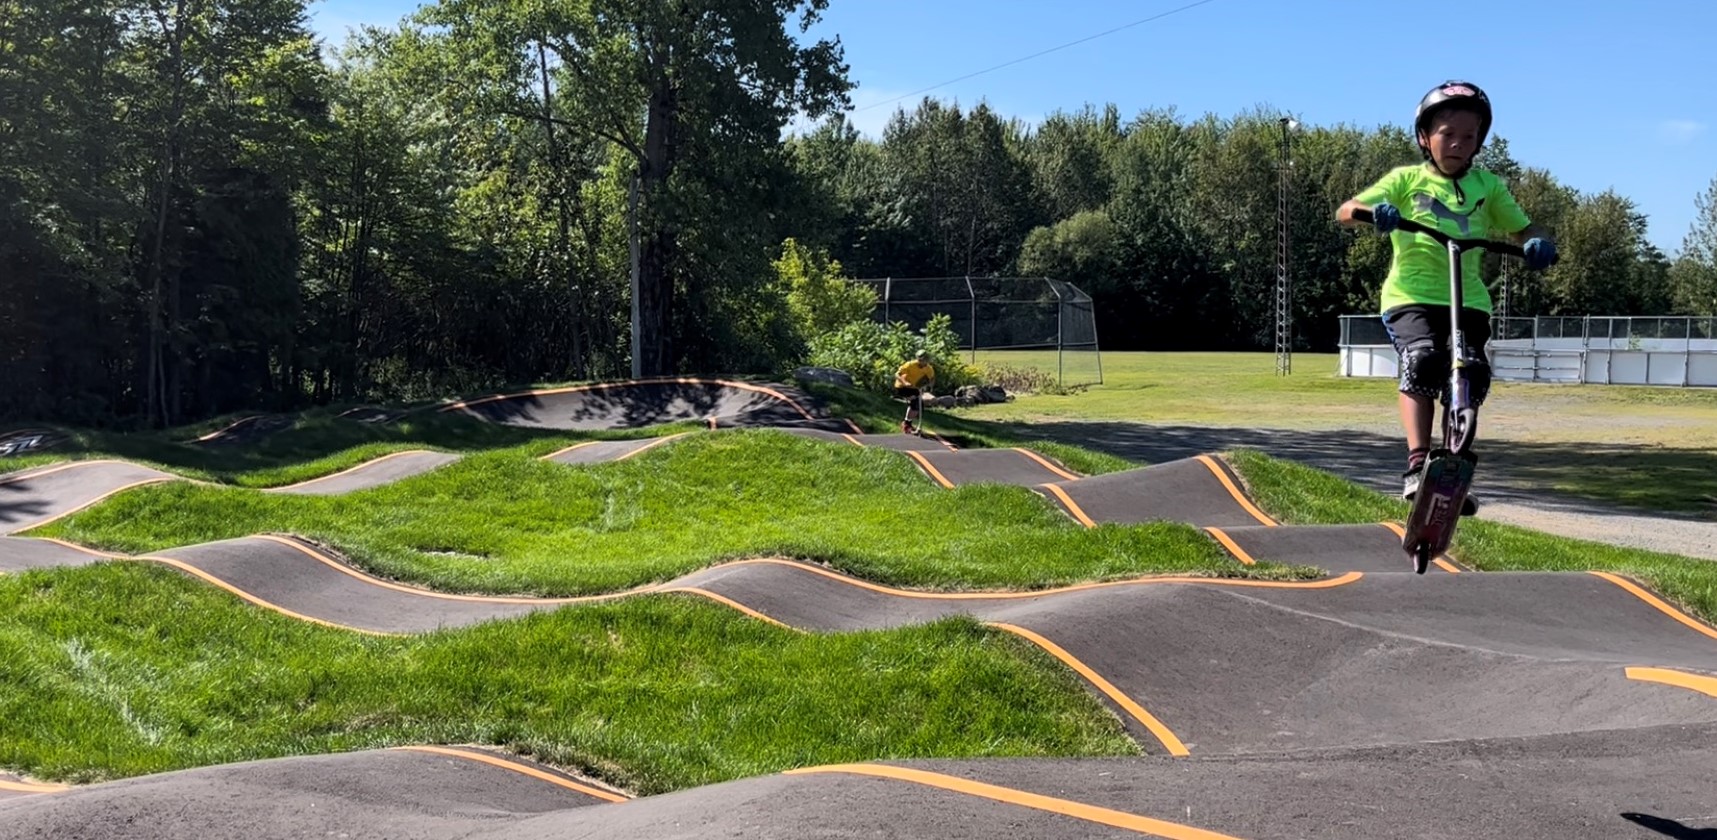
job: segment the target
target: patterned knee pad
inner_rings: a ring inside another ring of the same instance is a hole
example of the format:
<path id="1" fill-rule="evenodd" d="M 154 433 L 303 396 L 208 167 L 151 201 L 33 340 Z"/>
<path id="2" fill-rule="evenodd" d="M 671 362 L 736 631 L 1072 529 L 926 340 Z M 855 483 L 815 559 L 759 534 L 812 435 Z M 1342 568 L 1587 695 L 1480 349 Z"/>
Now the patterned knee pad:
<path id="1" fill-rule="evenodd" d="M 1407 394 L 1429 398 L 1437 398 L 1443 395 L 1449 378 L 1449 353 L 1428 343 L 1417 343 L 1407 347 L 1401 357 L 1399 391 Z M 1485 381 L 1488 388 L 1488 374 Z"/>
<path id="2" fill-rule="evenodd" d="M 1482 361 L 1468 361 L 1465 367 L 1470 385 L 1470 394 L 1474 407 L 1482 406 L 1488 394 L 1492 377 L 1492 371 L 1489 364 Z"/>

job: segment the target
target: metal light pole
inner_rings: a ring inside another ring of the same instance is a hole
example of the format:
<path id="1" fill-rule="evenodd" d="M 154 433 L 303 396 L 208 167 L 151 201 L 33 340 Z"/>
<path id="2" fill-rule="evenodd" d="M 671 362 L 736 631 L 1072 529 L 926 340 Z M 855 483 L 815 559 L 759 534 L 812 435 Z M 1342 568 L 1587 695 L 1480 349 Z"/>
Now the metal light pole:
<path id="1" fill-rule="evenodd" d="M 1276 369 L 1278 376 L 1291 374 L 1292 324 L 1292 299 L 1289 269 L 1289 195 L 1292 162 L 1290 156 L 1290 131 L 1298 127 L 1298 122 L 1286 116 L 1279 120 L 1281 132 L 1279 171 L 1277 268 L 1276 292 L 1274 301 Z"/>

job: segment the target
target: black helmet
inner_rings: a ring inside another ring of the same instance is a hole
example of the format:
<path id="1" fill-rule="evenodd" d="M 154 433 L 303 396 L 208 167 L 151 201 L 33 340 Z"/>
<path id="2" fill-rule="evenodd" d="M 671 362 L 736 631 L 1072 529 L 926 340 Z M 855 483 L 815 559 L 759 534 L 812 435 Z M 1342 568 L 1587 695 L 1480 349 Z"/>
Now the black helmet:
<path id="1" fill-rule="evenodd" d="M 1430 149 L 1419 136 L 1427 132 L 1429 124 L 1435 113 L 1449 106 L 1459 105 L 1477 112 L 1480 119 L 1478 146 L 1483 147 L 1492 123 L 1492 109 L 1488 97 L 1482 89 L 1466 81 L 1451 80 L 1437 86 L 1424 95 L 1418 105 L 1415 117 L 1415 139 L 1426 159 L 1430 159 Z"/>

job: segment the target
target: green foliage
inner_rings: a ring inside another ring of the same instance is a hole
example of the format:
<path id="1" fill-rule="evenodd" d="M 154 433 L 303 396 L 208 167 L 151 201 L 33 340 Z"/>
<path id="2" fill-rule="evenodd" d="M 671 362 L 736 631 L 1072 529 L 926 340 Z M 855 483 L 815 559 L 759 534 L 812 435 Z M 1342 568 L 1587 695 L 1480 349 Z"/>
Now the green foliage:
<path id="1" fill-rule="evenodd" d="M 1085 210 L 1052 226 L 1035 228 L 1025 239 L 1018 261 L 1019 273 L 1027 276 L 1052 278 L 1073 283 L 1092 296 L 1109 295 L 1116 289 L 1116 275 L 1120 260 L 1120 242 L 1118 229 L 1103 210 Z"/>
<path id="2" fill-rule="evenodd" d="M 860 387 L 875 390 L 891 390 L 897 369 L 921 350 L 928 350 L 936 373 L 935 390 L 944 394 L 964 385 L 975 384 L 978 371 L 959 360 L 960 339 L 952 328 L 950 316 L 939 314 L 932 317 L 916 334 L 903 321 L 886 324 L 871 320 L 853 321 L 833 331 L 816 336 L 811 343 L 810 364 L 835 368 L 848 372 Z"/>
<path id="3" fill-rule="evenodd" d="M 800 335 L 807 338 L 835 331 L 845 324 L 867 318 L 876 305 L 877 296 L 870 287 L 851 282 L 843 276 L 841 264 L 831 259 L 826 249 L 810 249 L 790 237 L 782 245 L 781 257 L 773 263 L 777 280 L 786 290 L 787 305 Z"/>
<path id="4" fill-rule="evenodd" d="M 1714 177 L 1704 194 L 1695 198 L 1696 217 L 1684 239 L 1680 255 L 1670 270 L 1669 283 L 1676 313 L 1717 315 L 1717 177 Z"/>

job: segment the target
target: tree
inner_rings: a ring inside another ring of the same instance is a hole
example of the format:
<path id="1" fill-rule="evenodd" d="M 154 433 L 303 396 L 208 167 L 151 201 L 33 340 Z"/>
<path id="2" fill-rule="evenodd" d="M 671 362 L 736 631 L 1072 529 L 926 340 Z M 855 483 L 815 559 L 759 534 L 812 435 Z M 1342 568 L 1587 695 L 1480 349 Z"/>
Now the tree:
<path id="1" fill-rule="evenodd" d="M 1633 302 L 1643 297 L 1630 283 L 1636 278 L 1634 268 L 1644 242 L 1645 218 L 1637 212 L 1632 201 L 1611 191 L 1583 197 L 1561 221 L 1558 237 L 1559 262 L 1545 273 L 1543 280 L 1547 314 L 1566 315 L 1584 315 L 1615 312 L 1637 314 Z"/>
<path id="2" fill-rule="evenodd" d="M 876 305 L 877 295 L 869 287 L 853 283 L 845 278 L 840 262 L 831 259 L 827 251 L 822 249 L 810 250 L 789 237 L 782 245 L 781 256 L 774 264 L 778 279 L 786 288 L 786 301 L 800 335 L 807 341 L 815 336 L 833 331 L 850 322 L 867 318 Z"/>
<path id="3" fill-rule="evenodd" d="M 1035 228 L 1025 239 L 1018 262 L 1020 275 L 1046 277 L 1072 282 L 1090 295 L 1107 297 L 1114 291 L 1120 256 L 1119 231 L 1103 210 L 1081 212 L 1052 226 Z"/>
<path id="4" fill-rule="evenodd" d="M 1717 314 L 1717 177 L 1714 177 L 1704 194 L 1695 198 L 1696 217 L 1683 241 L 1681 251 L 1670 272 L 1669 284 L 1675 311 L 1691 314 Z"/>
<path id="5" fill-rule="evenodd" d="M 757 164 L 746 156 L 778 145 L 782 128 L 796 112 L 815 118 L 846 104 L 850 88 L 838 39 L 797 46 L 787 28 L 794 16 L 802 33 L 817 21 L 829 0 L 564 0 L 536 6 L 497 5 L 476 0 L 446 0 L 424 12 L 426 21 L 449 26 L 457 37 L 494 42 L 504 52 L 521 52 L 538 43 L 554 56 L 579 94 L 556 122 L 606 139 L 629 155 L 635 166 L 638 195 L 637 306 L 640 319 L 635 366 L 644 376 L 670 373 L 675 366 L 672 330 L 677 280 L 689 294 L 699 294 L 696 280 L 676 271 L 678 238 L 693 220 L 684 211 L 683 184 L 701 173 L 682 173 L 679 166 L 692 145 L 702 143 L 731 152 L 729 164 L 741 171 Z"/>

